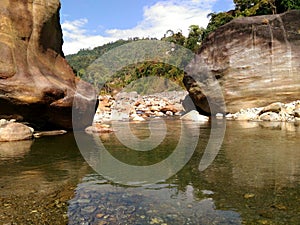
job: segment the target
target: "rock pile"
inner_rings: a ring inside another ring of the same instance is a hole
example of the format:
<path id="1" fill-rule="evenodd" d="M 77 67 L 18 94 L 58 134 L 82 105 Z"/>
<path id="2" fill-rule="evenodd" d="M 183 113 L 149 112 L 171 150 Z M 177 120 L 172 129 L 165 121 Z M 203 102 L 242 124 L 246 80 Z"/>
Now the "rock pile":
<path id="1" fill-rule="evenodd" d="M 259 121 L 282 122 L 293 122 L 297 124 L 300 122 L 300 100 L 298 100 L 285 104 L 280 102 L 276 102 L 269 105 L 265 107 L 255 108 L 242 109 L 238 112 L 234 114 L 230 114 L 226 115 L 226 118 L 230 120 L 236 120 Z"/>
<path id="2" fill-rule="evenodd" d="M 188 93 L 184 91 L 173 91 L 171 92 L 166 92 L 150 95 L 144 96 L 140 95 L 135 92 L 127 93 L 120 93 L 114 97 L 109 95 L 99 97 L 99 105 L 96 113 L 94 119 L 94 123 L 98 123 L 112 121 L 112 120 L 117 121 L 128 120 L 139 121 L 143 121 L 147 118 L 161 117 L 172 116 L 180 116 L 183 114 L 184 110 L 182 103 Z"/>

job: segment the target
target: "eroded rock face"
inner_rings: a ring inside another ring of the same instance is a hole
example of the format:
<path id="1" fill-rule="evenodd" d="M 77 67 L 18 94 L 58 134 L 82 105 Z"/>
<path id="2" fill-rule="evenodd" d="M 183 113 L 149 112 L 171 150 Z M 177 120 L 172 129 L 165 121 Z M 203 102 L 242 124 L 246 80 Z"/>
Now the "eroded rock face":
<path id="1" fill-rule="evenodd" d="M 0 118 L 10 115 L 18 116 L 40 128 L 44 128 L 57 127 L 67 129 L 72 129 L 72 107 L 75 99 L 75 113 L 78 117 L 76 125 L 76 129 L 84 128 L 92 123 L 96 98 L 93 88 L 87 84 L 76 79 L 70 67 L 64 58 L 62 50 L 62 33 L 59 21 L 59 14 L 60 4 L 59 0 L 1 0 L 0 5 L 0 103 Z M 80 91 L 77 87 L 80 82 Z"/>
<path id="2" fill-rule="evenodd" d="M 210 108 L 206 97 L 210 97 L 212 101 L 218 104 L 218 96 L 214 96 L 214 84 L 211 80 L 211 76 L 217 78 L 221 86 L 226 106 L 226 110 L 219 106 L 219 111 L 236 112 L 243 108 L 250 108 L 264 106 L 274 102 L 288 102 L 293 101 L 299 98 L 300 88 L 300 11 L 291 11 L 283 14 L 253 17 L 236 19 L 221 27 L 209 36 L 194 61 L 189 67 L 189 69 L 194 79 L 189 76 L 185 77 L 184 82 L 193 100 L 203 113 L 210 113 Z M 210 84 L 213 88 L 202 89 Z"/>

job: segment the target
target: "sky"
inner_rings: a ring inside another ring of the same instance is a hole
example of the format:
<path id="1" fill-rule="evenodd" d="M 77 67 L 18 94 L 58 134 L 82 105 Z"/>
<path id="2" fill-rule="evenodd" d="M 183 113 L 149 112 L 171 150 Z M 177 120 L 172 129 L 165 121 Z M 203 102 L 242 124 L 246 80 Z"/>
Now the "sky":
<path id="1" fill-rule="evenodd" d="M 187 37 L 190 25 L 198 25 L 201 27 L 206 27 L 208 20 L 207 15 L 212 12 L 227 11 L 234 8 L 233 0 L 61 0 L 61 12 L 60 16 L 64 39 L 63 50 L 66 55 L 76 53 L 81 49 L 93 48 L 120 39 L 125 39 L 136 37 L 144 38 L 151 37 L 155 37 L 159 39 L 164 36 L 167 30 L 180 31 Z"/>

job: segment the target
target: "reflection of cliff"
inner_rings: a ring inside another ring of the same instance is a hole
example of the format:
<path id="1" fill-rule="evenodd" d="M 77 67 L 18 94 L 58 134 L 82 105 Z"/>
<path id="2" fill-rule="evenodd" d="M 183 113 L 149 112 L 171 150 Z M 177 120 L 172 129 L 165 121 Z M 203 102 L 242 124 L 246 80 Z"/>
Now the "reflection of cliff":
<path id="1" fill-rule="evenodd" d="M 232 180 L 242 186 L 255 187 L 262 187 L 274 184 L 285 187 L 293 185 L 299 175 L 300 167 L 299 163 L 300 159 L 300 150 L 299 152 L 300 141 L 297 137 L 297 133 L 289 133 L 288 131 L 264 129 L 259 127 L 247 129 L 239 128 L 239 124 L 234 124 L 235 128 L 227 129 L 227 130 L 224 142 L 225 153 L 232 166 Z"/>

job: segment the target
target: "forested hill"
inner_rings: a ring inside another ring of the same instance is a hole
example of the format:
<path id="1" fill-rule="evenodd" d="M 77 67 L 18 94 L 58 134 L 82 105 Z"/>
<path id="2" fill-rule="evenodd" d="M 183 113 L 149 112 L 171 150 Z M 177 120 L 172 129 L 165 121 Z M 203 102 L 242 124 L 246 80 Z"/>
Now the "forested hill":
<path id="1" fill-rule="evenodd" d="M 166 34 L 160 39 L 162 40 L 171 42 L 189 49 L 194 52 L 197 53 L 201 47 L 202 43 L 208 36 L 211 33 L 221 26 L 238 17 L 245 17 L 281 13 L 293 9 L 300 9 L 300 0 L 234 0 L 235 9 L 226 12 L 212 13 L 208 15 L 210 19 L 206 28 L 199 27 L 198 25 L 191 25 L 190 27 L 188 36 L 186 37 L 180 32 L 175 32 L 171 30 L 166 31 Z M 183 72 L 173 66 L 160 63 L 150 62 L 146 62 L 135 65 L 130 65 L 122 70 L 117 72 L 105 85 L 106 91 L 123 88 L 133 81 L 143 77 L 158 76 L 169 79 L 180 85 L 182 85 L 181 81 L 183 77 Z M 91 64 L 98 58 L 106 52 L 121 45 L 141 39 L 135 38 L 131 39 L 121 40 L 98 47 L 91 50 L 87 49 L 80 50 L 77 54 L 67 55 L 66 58 L 73 69 L 76 75 L 96 86 L 102 86 L 101 76 L 97 77 L 89 77 L 88 73 L 86 73 L 87 67 Z M 145 85 L 140 85 L 139 89 L 142 92 L 147 89 L 149 84 Z"/>

